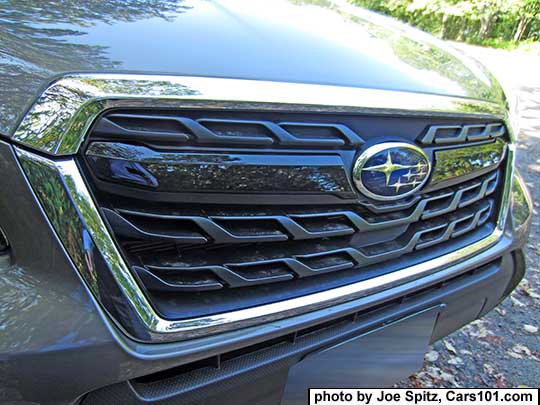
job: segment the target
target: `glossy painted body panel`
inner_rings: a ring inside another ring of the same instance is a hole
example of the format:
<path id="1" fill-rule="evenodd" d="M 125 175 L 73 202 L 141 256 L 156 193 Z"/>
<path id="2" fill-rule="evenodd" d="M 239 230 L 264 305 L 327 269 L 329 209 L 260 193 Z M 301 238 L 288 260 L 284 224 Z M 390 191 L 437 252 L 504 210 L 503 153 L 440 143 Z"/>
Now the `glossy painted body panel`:
<path id="1" fill-rule="evenodd" d="M 447 95 L 501 102 L 504 97 L 500 88 L 489 74 L 477 63 L 465 57 L 432 37 L 391 20 L 351 6 L 338 6 L 330 2 L 325 6 L 281 0 L 272 2 L 272 8 L 265 1 L 168 1 L 157 4 L 149 1 L 128 2 L 111 0 L 103 2 L 12 2 L 0 4 L 0 34 L 3 39 L 0 45 L 0 133 L 11 135 L 18 121 L 42 89 L 56 77 L 67 72 L 124 72 L 235 78 L 284 82 L 310 83 Z"/>
<path id="2" fill-rule="evenodd" d="M 65 384 L 61 390 L 50 390 L 49 401 L 59 402 L 67 397 L 74 398 L 97 383 L 96 376 L 104 382 L 119 378 L 124 372 L 120 366 L 115 367 L 111 364 L 97 372 L 95 358 L 108 356 L 119 364 L 129 362 L 128 356 L 119 349 L 113 337 L 109 332 L 92 299 L 57 239 L 45 216 L 38 206 L 31 190 L 21 173 L 10 146 L 0 140 L 0 169 L 3 174 L 0 179 L 0 187 L 11 192 L 3 192 L 0 201 L 0 215 L 3 227 L 11 242 L 10 257 L 0 258 L 0 371 L 0 401 L 31 400 L 43 396 L 44 385 L 36 383 L 36 372 L 50 384 L 65 373 L 78 374 L 79 378 L 73 380 L 68 388 Z M 62 364 L 62 368 L 54 370 L 52 364 Z"/>
<path id="3" fill-rule="evenodd" d="M 322 350 L 308 355 L 300 362 L 290 368 L 283 398 L 281 405 L 298 405 L 309 403 L 309 391 L 311 387 L 335 389 L 340 388 L 346 389 L 352 386 L 365 388 L 380 387 L 390 387 L 397 381 L 406 378 L 417 370 L 422 367 L 423 362 L 437 318 L 444 306 L 437 306 L 397 321 Z M 330 374 L 328 370 L 335 371 Z"/>

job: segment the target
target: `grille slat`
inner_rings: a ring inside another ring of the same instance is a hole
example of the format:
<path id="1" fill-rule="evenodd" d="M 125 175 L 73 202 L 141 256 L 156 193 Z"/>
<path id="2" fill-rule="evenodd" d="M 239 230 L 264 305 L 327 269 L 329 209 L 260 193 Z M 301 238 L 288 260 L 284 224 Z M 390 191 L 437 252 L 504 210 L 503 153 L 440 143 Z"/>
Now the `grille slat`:
<path id="1" fill-rule="evenodd" d="M 335 123 L 277 122 L 254 120 L 213 119 L 211 118 L 195 119 L 173 116 L 160 116 L 140 114 L 126 114 L 114 113 L 101 120 L 94 130 L 95 134 L 120 139 L 130 138 L 149 142 L 180 143 L 206 145 L 236 145 L 250 147 L 263 146 L 304 147 L 356 147 L 364 143 L 363 139 L 346 125 Z M 317 137 L 309 136 L 315 133 Z"/>
<path id="2" fill-rule="evenodd" d="M 154 291 L 169 292 L 183 292 L 206 291 L 215 290 L 223 288 L 223 284 L 211 276 L 207 276 L 208 272 L 202 271 L 197 273 L 193 272 L 167 272 L 167 269 L 161 269 L 166 275 L 160 275 L 160 269 L 153 269 L 155 271 L 150 271 L 147 269 L 136 266 L 132 268 L 147 288 Z"/>
<path id="3" fill-rule="evenodd" d="M 484 224 L 491 214 L 493 205 L 490 201 L 486 201 L 463 212 L 457 212 L 445 219 L 432 223 L 421 223 L 418 229 L 411 233 L 400 246 L 396 247 L 393 241 L 385 251 L 385 244 L 376 245 L 376 251 L 367 251 L 350 247 L 317 253 L 298 255 L 288 258 L 271 259 L 238 263 L 227 263 L 221 266 L 181 267 L 168 267 L 148 266 L 149 269 L 156 269 L 179 273 L 199 271 L 204 272 L 211 272 L 222 278 L 229 287 L 242 287 L 266 282 L 287 280 L 296 277 L 304 277 L 351 268 L 355 266 L 365 266 L 398 257 L 405 254 L 439 244 L 468 232 Z M 247 279 L 237 273 L 234 269 L 254 267 L 264 268 L 266 266 L 270 267 L 277 264 L 286 267 L 289 272 L 278 277 L 264 277 Z M 327 258 L 327 263 L 318 266 L 313 263 L 314 259 L 322 259 Z M 437 233 L 431 237 L 425 236 L 435 232 Z M 344 255 L 349 259 L 343 260 Z M 336 260 L 338 255 L 341 260 Z M 306 262 L 312 261 L 311 265 Z"/>
<path id="4" fill-rule="evenodd" d="M 234 264 L 230 264 L 226 266 L 212 266 L 190 267 L 186 268 L 161 266 L 146 266 L 146 268 L 152 272 L 166 272 L 180 274 L 184 273 L 193 274 L 199 273 L 203 274 L 210 272 L 214 274 L 227 284 L 228 286 L 241 287 L 256 285 L 263 283 L 289 280 L 293 278 L 292 273 L 268 275 L 256 277 L 245 277 L 249 267 L 266 266 L 269 268 L 274 264 L 281 264 L 281 261 L 275 260 L 267 260 L 269 261 L 251 262 Z M 247 269 L 242 272 L 232 270 L 232 268 L 243 269 Z M 204 289 L 204 285 L 200 284 L 200 290 Z"/>
<path id="5" fill-rule="evenodd" d="M 503 136 L 505 133 L 505 128 L 503 124 L 499 123 L 491 123 L 489 124 L 453 125 L 442 125 L 430 126 L 426 132 L 425 135 L 420 138 L 420 142 L 424 144 L 445 144 L 462 143 L 468 141 L 472 142 L 486 140 Z"/>
<path id="6" fill-rule="evenodd" d="M 459 187 L 453 190 L 424 197 L 411 212 L 394 219 L 377 220 L 382 217 L 365 216 L 352 210 L 340 211 L 282 215 L 210 216 L 206 217 L 200 216 L 169 215 L 123 209 L 112 210 L 104 207 L 103 212 L 117 235 L 134 239 L 170 240 L 178 243 L 201 244 L 249 243 L 315 239 L 349 235 L 359 232 L 371 232 L 413 223 L 421 219 L 428 219 L 445 214 L 479 201 L 494 192 L 497 182 L 498 171 L 482 179 Z M 298 222 L 307 219 L 321 219 L 324 225 L 318 230 L 309 230 Z M 145 230 L 129 221 L 126 217 L 147 219 L 151 221 Z M 250 233 L 250 227 L 256 227 L 257 222 L 266 221 L 267 229 L 257 229 Z M 176 234 L 171 231 L 166 232 L 159 229 L 167 228 L 163 223 L 171 227 L 171 223 L 178 224 Z M 336 217 L 343 221 L 339 226 L 326 229 Z M 237 233 L 244 226 L 242 234 L 231 232 L 226 227 L 236 224 Z M 446 205 L 429 207 L 450 198 Z M 472 192 L 465 201 L 463 199 L 466 192 Z M 275 226 L 268 226 L 269 222 Z"/>

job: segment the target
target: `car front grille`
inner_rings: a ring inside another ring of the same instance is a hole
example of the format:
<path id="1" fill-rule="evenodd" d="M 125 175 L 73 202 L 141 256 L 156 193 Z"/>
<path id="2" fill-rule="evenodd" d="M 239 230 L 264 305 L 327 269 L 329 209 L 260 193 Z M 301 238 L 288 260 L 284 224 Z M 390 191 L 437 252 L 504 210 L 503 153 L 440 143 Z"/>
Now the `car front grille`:
<path id="1" fill-rule="evenodd" d="M 102 214 L 133 273 L 159 313 L 167 319 L 180 319 L 251 307 L 317 292 L 384 274 L 454 251 L 489 235 L 496 224 L 504 175 L 501 164 L 494 164 L 468 176 L 457 176 L 425 188 L 420 194 L 397 201 L 378 202 L 364 197 L 355 191 L 349 177 L 354 157 L 364 144 L 374 144 L 379 138 L 369 132 L 393 131 L 412 143 L 423 144 L 427 154 L 432 157 L 441 148 L 489 143 L 505 135 L 500 124 L 442 119 L 435 122 L 419 118 L 385 118 L 288 114 L 236 114 L 200 112 L 117 111 L 101 118 L 94 127 L 79 160 Z M 452 142 L 431 142 L 438 137 L 452 138 Z"/>
<path id="2" fill-rule="evenodd" d="M 156 281 L 154 285 L 160 290 L 179 291 L 187 290 L 198 291 L 228 287 L 240 287 L 287 280 L 376 263 L 456 238 L 484 224 L 493 212 L 494 199 L 490 197 L 498 185 L 498 171 L 480 178 L 424 197 L 410 209 L 390 211 L 378 215 L 371 211 L 352 206 L 340 207 L 319 207 L 311 210 L 305 207 L 292 207 L 257 213 L 238 207 L 200 207 L 196 215 L 183 215 L 177 211 L 146 211 L 127 208 L 120 206 L 102 209 L 125 250 L 139 261 L 142 268 L 138 267 L 141 277 Z M 350 246 L 329 250 L 321 249 L 320 242 L 311 243 L 306 241 L 342 238 L 351 240 L 358 236 L 362 239 Z M 297 244 L 299 249 L 291 249 L 291 256 L 282 256 L 289 247 Z M 245 248 L 246 243 L 253 247 L 252 254 Z M 213 277 L 196 277 L 199 272 Z M 281 242 L 277 250 L 271 242 Z M 313 252 L 308 254 L 310 244 Z M 237 250 L 232 255 L 229 249 Z M 149 269 L 154 277 L 149 278 Z M 156 250 L 162 253 L 156 257 Z M 399 232 L 406 227 L 406 232 Z"/>

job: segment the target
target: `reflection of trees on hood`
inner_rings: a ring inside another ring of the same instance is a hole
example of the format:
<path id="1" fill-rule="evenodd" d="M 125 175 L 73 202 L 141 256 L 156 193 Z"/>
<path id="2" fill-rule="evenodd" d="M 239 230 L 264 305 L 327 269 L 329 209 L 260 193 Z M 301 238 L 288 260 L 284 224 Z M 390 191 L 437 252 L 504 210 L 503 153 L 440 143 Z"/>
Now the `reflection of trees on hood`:
<path id="1" fill-rule="evenodd" d="M 11 59 L 14 63 L 8 63 L 16 66 L 18 62 L 30 61 L 44 70 L 60 70 L 79 66 L 83 68 L 109 68 L 115 66 L 115 62 L 109 60 L 104 54 L 106 50 L 103 47 L 70 43 L 62 37 L 85 35 L 85 27 L 90 27 L 99 22 L 111 24 L 120 21 L 128 22 L 155 17 L 171 20 L 174 12 L 184 11 L 185 7 L 180 5 L 181 1 L 164 1 L 156 2 L 147 0 L 73 1 L 31 1 L 17 0 L 15 1 L 0 1 L 0 51 L 2 58 Z"/>
<path id="2" fill-rule="evenodd" d="M 469 93 L 478 94 L 479 98 L 490 99 L 493 95 L 492 83 L 488 84 L 484 83 L 478 79 L 468 66 L 459 58 L 436 46 L 425 41 L 420 42 L 412 38 L 407 37 L 405 32 L 396 27 L 386 27 L 378 25 L 357 16 L 347 15 L 349 19 L 366 27 L 370 35 L 383 40 L 391 46 L 394 53 L 401 61 L 416 69 L 434 72 L 438 73 L 442 78 L 446 78 L 459 85 Z M 492 78 L 489 73 L 482 71 L 489 76 L 492 82 Z"/>
<path id="3" fill-rule="evenodd" d="M 16 106 L 26 103 L 27 99 L 44 80 L 61 71 L 88 70 L 109 70 L 121 64 L 108 58 L 105 47 L 92 45 L 71 43 L 65 37 L 84 36 L 87 28 L 99 23 L 111 24 L 119 21 L 128 22 L 151 18 L 173 19 L 175 14 L 185 11 L 189 8 L 183 5 L 183 0 L 171 1 L 131 0 L 67 0 L 63 1 L 41 0 L 0 0 L 0 74 L 4 77 L 11 78 L 16 85 L 17 92 L 13 91 L 13 85 L 0 84 L 0 133 L 16 119 Z"/>
<path id="4" fill-rule="evenodd" d="M 477 92 L 482 98 L 489 99 L 493 91 L 492 87 L 481 82 L 463 62 L 436 47 L 425 45 L 403 37 L 396 37 L 391 39 L 390 43 L 396 55 L 404 62 L 418 69 L 429 71 L 434 70 L 443 77 L 447 77 L 454 82 L 459 84 L 469 92 Z"/>

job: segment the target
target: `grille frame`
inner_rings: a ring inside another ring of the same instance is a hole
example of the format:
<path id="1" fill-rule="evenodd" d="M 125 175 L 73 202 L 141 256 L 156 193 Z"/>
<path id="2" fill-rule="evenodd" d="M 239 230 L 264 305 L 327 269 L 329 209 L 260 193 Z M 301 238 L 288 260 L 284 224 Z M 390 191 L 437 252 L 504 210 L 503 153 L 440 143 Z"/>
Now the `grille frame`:
<path id="1" fill-rule="evenodd" d="M 316 111 L 350 111 L 381 114 L 414 114 L 459 117 L 482 117 L 493 120 L 504 120 L 510 137 L 504 177 L 504 186 L 496 229 L 487 237 L 469 246 L 429 261 L 382 276 L 342 287 L 284 301 L 213 316 L 171 322 L 160 317 L 143 294 L 123 260 L 97 209 L 79 167 L 73 158 L 63 159 L 46 158 L 18 147 L 15 150 L 28 179 L 59 237 L 89 288 L 120 328 L 134 339 L 144 341 L 177 341 L 292 316 L 338 304 L 432 274 L 455 263 L 466 259 L 494 245 L 502 236 L 509 207 L 509 197 L 514 165 L 514 145 L 505 107 L 494 103 L 437 96 L 372 90 L 365 92 L 334 88 L 330 86 L 273 84 L 287 91 L 266 100 L 251 100 L 245 97 L 237 102 L 226 102 L 221 97 L 203 99 L 200 95 L 187 94 L 173 95 L 139 95 L 140 87 L 110 87 L 110 81 L 123 80 L 132 84 L 138 83 L 143 86 L 158 79 L 146 76 L 83 75 L 59 80 L 47 89 L 23 119 L 13 140 L 52 155 L 63 156 L 76 154 L 95 118 L 111 108 L 152 104 L 170 108 L 173 104 L 224 108 L 245 108 L 248 101 L 252 108 L 267 108 L 288 109 L 299 106 Z M 45 204 L 47 198 L 60 198 L 44 188 L 36 174 L 38 170 L 45 172 L 64 190 L 62 203 L 72 207 L 74 215 L 71 219 L 83 233 L 91 238 L 93 255 L 99 255 L 106 265 L 109 277 L 122 294 L 122 307 L 129 310 L 127 319 L 110 307 L 119 304 L 105 299 L 100 287 L 92 284 L 95 270 L 85 259 L 90 251 L 82 244 L 71 244 L 62 228 L 65 218 L 59 218 L 55 207 Z M 79 96 L 68 102 L 68 107 L 61 111 L 51 108 L 55 116 L 48 120 L 48 128 L 33 128 L 34 116 L 47 103 L 59 97 L 59 89 L 71 92 L 78 90 Z M 329 98 L 325 107 L 301 97 L 288 100 L 286 94 L 296 94 L 301 90 L 319 90 Z M 359 100 L 370 100 L 376 94 L 376 103 L 349 105 L 342 100 L 350 100 L 353 95 Z M 105 85 L 100 89 L 88 89 L 88 79 L 102 81 Z M 176 86 L 183 81 L 176 77 L 169 79 Z M 191 78 L 193 83 L 206 78 Z M 260 82 L 251 82 L 247 84 L 257 86 Z M 471 112 L 471 104 L 475 104 L 475 112 Z M 233 81 L 235 86 L 244 81 Z M 162 83 L 167 77 L 158 77 Z"/>

